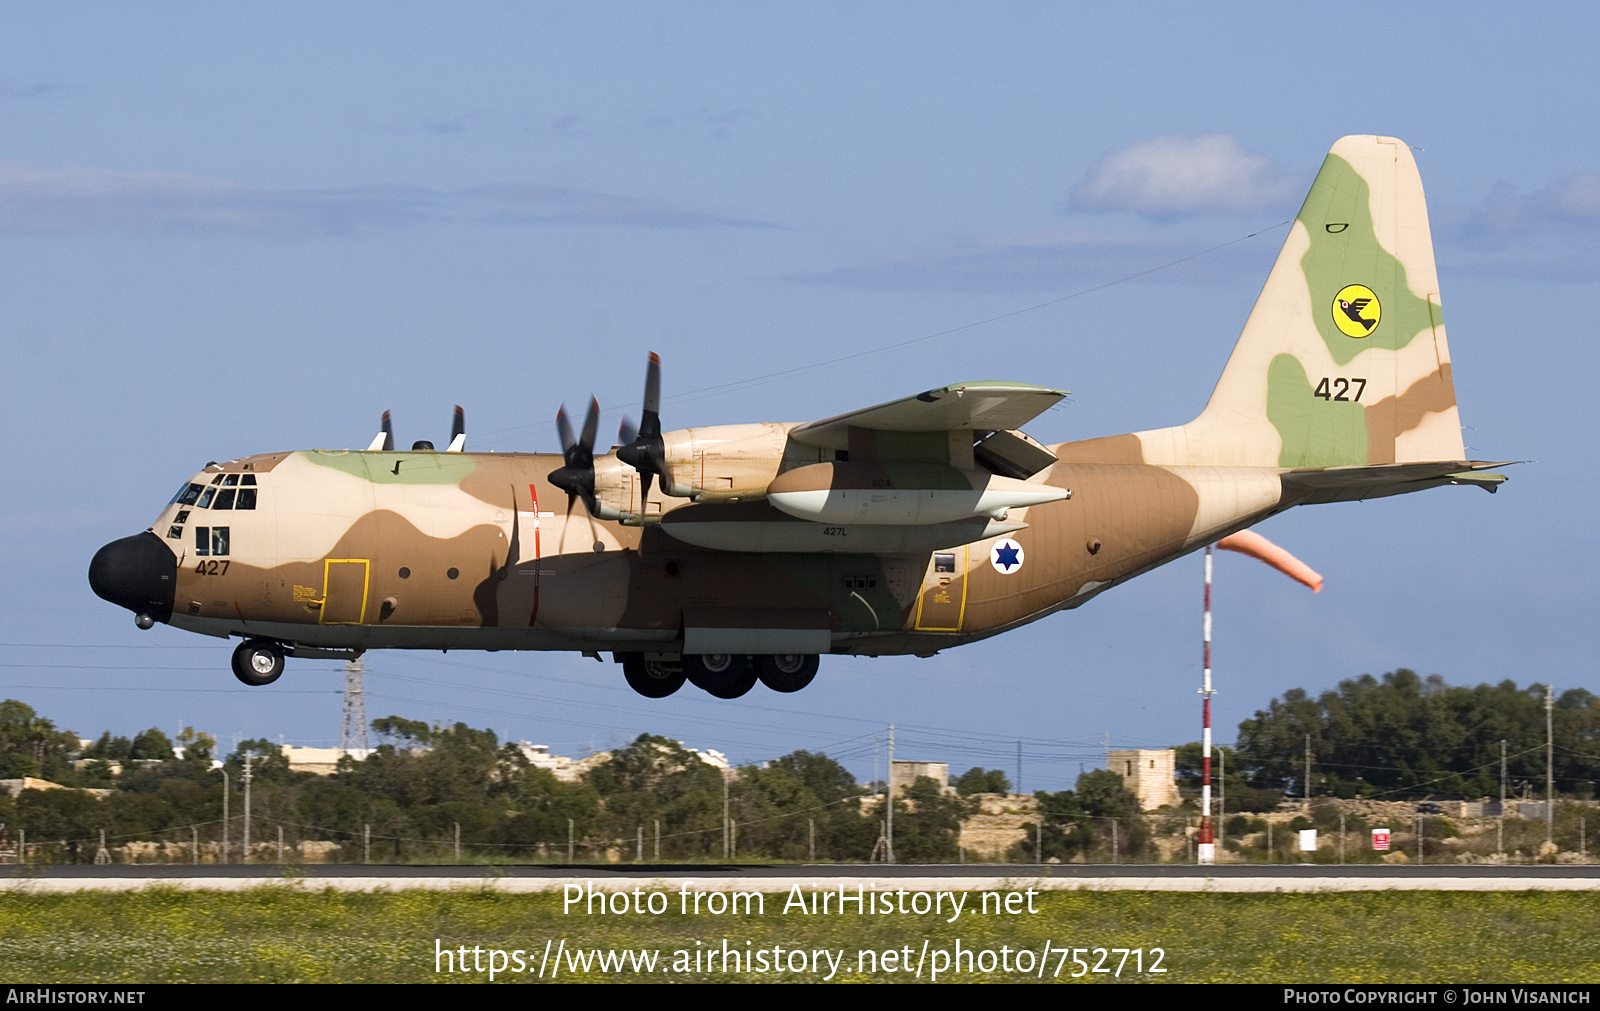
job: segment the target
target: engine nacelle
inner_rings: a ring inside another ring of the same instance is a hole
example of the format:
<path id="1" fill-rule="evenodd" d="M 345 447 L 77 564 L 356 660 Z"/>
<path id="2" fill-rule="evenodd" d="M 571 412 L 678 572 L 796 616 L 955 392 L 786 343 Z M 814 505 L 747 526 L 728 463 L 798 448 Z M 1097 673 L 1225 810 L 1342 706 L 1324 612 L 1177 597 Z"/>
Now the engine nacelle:
<path id="1" fill-rule="evenodd" d="M 784 466 L 788 432 L 792 424 L 758 423 L 685 429 L 663 433 L 664 451 L 675 482 L 665 490 L 668 494 L 703 501 L 723 502 L 764 496 L 768 486 Z M 798 447 L 812 455 L 807 462 L 815 460 L 817 451 Z"/>

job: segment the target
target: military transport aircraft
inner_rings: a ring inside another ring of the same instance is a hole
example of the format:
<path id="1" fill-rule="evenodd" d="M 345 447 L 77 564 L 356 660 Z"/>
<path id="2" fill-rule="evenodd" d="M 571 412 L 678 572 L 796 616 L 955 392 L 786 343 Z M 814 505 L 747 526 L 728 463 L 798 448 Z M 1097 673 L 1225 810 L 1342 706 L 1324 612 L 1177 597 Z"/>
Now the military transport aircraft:
<path id="1" fill-rule="evenodd" d="M 558 413 L 563 454 L 467 453 L 460 407 L 448 449 L 395 449 L 388 417 L 368 449 L 279 452 L 211 464 L 184 484 L 148 531 L 105 545 L 88 573 L 95 593 L 134 612 L 142 629 L 159 622 L 223 638 L 239 636 L 233 672 L 248 685 L 274 682 L 288 657 L 348 658 L 372 648 L 608 651 L 640 694 L 662 698 L 688 681 L 719 698 L 740 697 L 758 681 L 784 693 L 811 682 L 822 654 L 935 654 L 1083 604 L 1108 588 L 1293 506 L 1381 497 L 1450 484 L 1495 488 L 1505 477 L 1465 459 L 1423 191 L 1410 149 L 1395 138 L 1353 135 L 1337 142 L 1325 161 L 1204 411 L 1187 425 L 1044 446 L 1020 430 L 1064 391 L 1013 382 L 962 382 L 820 421 L 660 430 L 658 359 L 650 356 L 642 423 L 609 452 L 594 454 L 599 408 L 592 400 L 579 433 Z"/>

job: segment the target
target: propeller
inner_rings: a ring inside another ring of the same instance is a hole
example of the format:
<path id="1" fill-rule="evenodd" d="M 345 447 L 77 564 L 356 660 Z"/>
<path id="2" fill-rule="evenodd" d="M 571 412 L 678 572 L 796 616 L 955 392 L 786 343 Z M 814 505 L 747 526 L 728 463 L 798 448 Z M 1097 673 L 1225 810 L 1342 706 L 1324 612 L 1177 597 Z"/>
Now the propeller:
<path id="1" fill-rule="evenodd" d="M 597 433 L 600 409 L 597 400 L 592 397 L 584 422 L 581 436 L 575 437 L 564 406 L 558 410 L 556 421 L 563 452 L 564 465 L 551 473 L 546 480 L 568 494 L 567 522 L 563 526 L 563 543 L 574 501 L 579 498 L 583 500 L 592 530 L 593 514 L 597 508 L 594 484 L 593 444 Z"/>
<path id="2" fill-rule="evenodd" d="M 630 432 L 631 424 L 625 419 L 619 437 L 623 443 L 617 451 L 618 458 L 631 466 L 642 475 L 641 510 L 646 510 L 653 476 L 660 478 L 663 489 L 674 483 L 671 471 L 666 460 L 659 415 L 660 395 L 660 357 L 652 351 L 648 361 L 642 420 L 638 429 Z"/>
<path id="3" fill-rule="evenodd" d="M 394 451 L 394 442 L 390 411 L 384 410 L 381 420 L 380 431 L 368 447 L 368 451 Z"/>
<path id="4" fill-rule="evenodd" d="M 452 424 L 451 441 L 447 448 L 447 452 L 463 452 L 465 447 L 465 433 L 464 410 L 460 405 L 455 405 Z"/>

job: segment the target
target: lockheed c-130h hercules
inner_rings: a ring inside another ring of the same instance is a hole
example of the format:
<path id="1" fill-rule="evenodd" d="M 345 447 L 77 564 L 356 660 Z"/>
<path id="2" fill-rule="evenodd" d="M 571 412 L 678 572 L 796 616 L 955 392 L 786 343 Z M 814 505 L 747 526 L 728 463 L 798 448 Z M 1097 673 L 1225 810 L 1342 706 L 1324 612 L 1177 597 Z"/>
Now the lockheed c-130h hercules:
<path id="1" fill-rule="evenodd" d="M 1493 489 L 1505 478 L 1465 458 L 1423 191 L 1410 149 L 1391 137 L 1342 138 L 1327 156 L 1205 409 L 1188 425 L 1044 446 L 1020 430 L 1064 392 L 1008 381 L 955 384 L 821 421 L 660 430 L 658 360 L 651 355 L 642 423 L 608 453 L 593 453 L 599 410 L 593 401 L 578 435 L 559 413 L 563 454 L 467 453 L 460 411 L 449 449 L 395 450 L 388 424 L 368 449 L 271 453 L 210 465 L 184 485 L 148 531 L 104 546 L 89 566 L 94 592 L 135 612 L 141 628 L 159 622 L 219 637 L 242 637 L 232 664 L 240 681 L 259 686 L 277 679 L 287 657 L 351 657 L 376 648 L 611 651 L 632 688 L 658 698 L 689 682 L 721 698 L 739 697 L 758 681 L 781 692 L 805 687 L 823 654 L 935 654 L 1083 604 L 1110 587 L 1293 506 L 1381 497 L 1455 483 Z"/>

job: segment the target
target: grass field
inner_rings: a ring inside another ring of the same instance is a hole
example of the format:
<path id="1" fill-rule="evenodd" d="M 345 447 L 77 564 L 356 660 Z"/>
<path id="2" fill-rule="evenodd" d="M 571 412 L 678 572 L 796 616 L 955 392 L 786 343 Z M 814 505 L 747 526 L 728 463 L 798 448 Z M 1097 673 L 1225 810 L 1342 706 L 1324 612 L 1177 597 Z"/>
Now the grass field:
<path id="1" fill-rule="evenodd" d="M 567 953 L 555 977 L 561 981 L 831 981 L 927 982 L 945 954 L 939 981 L 1167 982 L 1591 982 L 1600 978 L 1600 902 L 1584 893 L 1356 893 L 1260 895 L 1054 892 L 1037 895 L 1034 914 L 974 915 L 975 892 L 964 915 L 949 924 L 944 916 L 783 913 L 784 895 L 767 895 L 765 914 L 679 915 L 675 892 L 667 914 L 564 915 L 560 895 L 508 895 L 492 891 L 357 893 L 274 885 L 237 893 L 152 888 L 133 893 L 0 894 L 0 961 L 7 982 L 488 982 L 489 972 L 435 972 L 436 946 L 465 949 L 485 969 L 502 961 L 495 982 L 552 979 L 549 951 Z M 646 951 L 659 952 L 653 973 L 630 961 L 607 971 L 590 951 Z M 1122 955 L 1080 951 L 1081 965 L 1070 960 L 1072 948 L 1137 949 L 1147 970 L 1160 947 L 1162 974 L 1136 972 L 1135 955 L 1123 960 L 1120 978 L 1113 973 Z M 742 957 L 724 966 L 704 953 L 723 944 Z M 519 949 L 525 972 L 515 972 L 510 952 Z M 837 963 L 810 953 L 822 950 L 837 952 Z"/>

